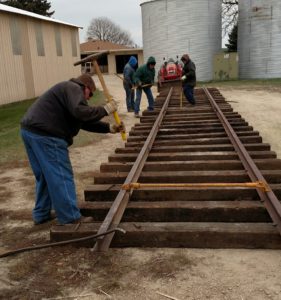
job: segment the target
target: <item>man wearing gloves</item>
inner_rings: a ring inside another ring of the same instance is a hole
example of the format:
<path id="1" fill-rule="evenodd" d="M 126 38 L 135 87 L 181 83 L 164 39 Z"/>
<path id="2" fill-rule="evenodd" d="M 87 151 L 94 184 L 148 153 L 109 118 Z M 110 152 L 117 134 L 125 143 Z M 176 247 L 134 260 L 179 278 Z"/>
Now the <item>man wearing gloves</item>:
<path id="1" fill-rule="evenodd" d="M 182 61 L 184 65 L 183 67 L 182 76 L 183 91 L 186 98 L 193 106 L 196 102 L 194 96 L 194 88 L 196 84 L 196 69 L 195 65 L 191 59 L 190 59 L 188 54 L 184 54 L 181 58 Z"/>
<path id="2" fill-rule="evenodd" d="M 93 79 L 88 74 L 84 74 L 76 78 L 56 84 L 37 99 L 24 116 L 21 122 L 21 134 L 36 181 L 35 206 L 33 210 L 33 216 L 34 224 L 41 224 L 51 220 L 51 208 L 55 210 L 58 221 L 61 225 L 65 224 L 92 221 L 91 217 L 82 217 L 77 205 L 76 193 L 72 168 L 69 156 L 68 148 L 73 142 L 73 137 L 77 135 L 80 129 L 93 132 L 108 133 L 108 132 L 115 133 L 123 130 L 123 124 L 119 126 L 99 121 L 104 117 L 116 111 L 117 107 L 115 100 L 103 106 L 89 107 L 87 100 L 89 100 L 96 88 Z"/>
<path id="3" fill-rule="evenodd" d="M 135 103 L 134 104 L 135 92 L 133 88 L 132 90 L 133 84 L 133 76 L 135 72 L 135 68 L 137 64 L 137 59 L 133 56 L 131 56 L 128 62 L 125 66 L 123 72 L 124 79 L 123 84 L 126 94 L 126 101 L 127 111 L 129 112 L 133 112 Z"/>
<path id="4" fill-rule="evenodd" d="M 151 91 L 151 87 L 154 83 L 155 71 L 156 60 L 152 56 L 148 58 L 147 63 L 143 65 L 138 68 L 134 75 L 134 83 L 136 84 L 137 88 L 136 92 L 135 109 L 134 108 L 135 113 L 135 117 L 139 118 L 140 102 L 141 102 L 142 90 L 143 90 L 146 95 L 148 102 L 148 110 L 153 111 L 154 109 L 154 99 L 153 95 Z"/>

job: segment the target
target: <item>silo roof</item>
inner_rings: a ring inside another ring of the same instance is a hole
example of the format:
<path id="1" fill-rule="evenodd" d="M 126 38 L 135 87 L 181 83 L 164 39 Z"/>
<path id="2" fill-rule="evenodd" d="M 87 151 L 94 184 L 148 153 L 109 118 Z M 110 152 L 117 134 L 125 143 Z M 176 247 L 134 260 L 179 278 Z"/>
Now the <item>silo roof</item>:
<path id="1" fill-rule="evenodd" d="M 34 13 L 20 9 L 9 6 L 2 4 L 0 4 L 0 12 L 3 11 L 8 13 L 12 13 L 38 19 L 50 22 L 52 22 L 65 25 L 79 28 L 83 28 L 83 27 L 69 23 L 61 21 L 44 16 Z"/>
<path id="2" fill-rule="evenodd" d="M 144 4 L 158 1 L 164 1 L 162 0 L 145 0 L 147 1 L 143 1 L 140 5 L 140 6 Z"/>

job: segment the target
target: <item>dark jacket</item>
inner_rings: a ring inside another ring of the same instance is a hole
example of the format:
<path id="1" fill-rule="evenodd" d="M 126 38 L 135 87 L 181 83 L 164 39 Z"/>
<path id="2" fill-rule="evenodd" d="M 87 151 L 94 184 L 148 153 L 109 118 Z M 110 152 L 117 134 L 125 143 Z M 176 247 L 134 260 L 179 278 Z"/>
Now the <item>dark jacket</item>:
<path id="1" fill-rule="evenodd" d="M 149 57 L 146 64 L 143 65 L 138 68 L 134 75 L 134 83 L 139 84 L 143 84 L 141 85 L 148 84 L 153 84 L 154 82 L 155 73 L 155 69 L 151 69 L 149 68 L 149 64 L 153 63 L 154 64 L 156 63 L 154 57 Z"/>
<path id="2" fill-rule="evenodd" d="M 196 69 L 195 65 L 192 60 L 190 60 L 190 58 L 188 62 L 184 64 L 183 69 L 182 76 L 186 75 L 186 79 L 183 82 L 184 85 L 187 84 L 192 87 L 195 87 L 196 83 Z"/>
<path id="3" fill-rule="evenodd" d="M 108 114 L 102 106 L 96 107 L 89 106 L 87 101 L 84 97 L 84 84 L 75 78 L 70 80 L 59 83 L 52 87 L 36 100 L 26 113 L 21 121 L 21 127 L 36 134 L 61 138 L 67 141 L 70 146 L 73 142 L 73 137 L 78 134 L 79 130 L 82 129 L 93 132 L 99 132 L 106 133 L 110 131 L 108 123 L 98 121 Z"/>
<path id="4" fill-rule="evenodd" d="M 124 86 L 129 86 L 131 88 L 133 85 L 133 76 L 135 72 L 135 70 L 131 65 L 130 63 L 127 63 L 124 68 L 123 73 L 124 79 L 123 84 L 124 82 Z"/>

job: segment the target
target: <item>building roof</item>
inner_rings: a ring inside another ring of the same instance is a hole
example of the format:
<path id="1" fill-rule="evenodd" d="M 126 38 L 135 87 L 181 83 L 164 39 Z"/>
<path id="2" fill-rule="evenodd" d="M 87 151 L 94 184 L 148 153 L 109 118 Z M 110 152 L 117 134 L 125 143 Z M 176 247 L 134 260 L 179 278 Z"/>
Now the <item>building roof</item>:
<path id="1" fill-rule="evenodd" d="M 160 0 L 144 0 L 146 1 L 142 1 L 140 4 L 141 7 L 142 5 L 150 2 L 155 2 Z"/>
<path id="2" fill-rule="evenodd" d="M 134 48 L 118 44 L 113 43 L 108 41 L 94 40 L 93 40 L 80 44 L 80 51 L 83 52 L 91 52 L 109 50 L 119 50 L 134 49 Z"/>
<path id="3" fill-rule="evenodd" d="M 30 12 L 20 9 L 5 5 L 1 4 L 0 5 L 0 12 L 3 11 L 8 13 L 12 13 L 22 15 L 29 17 L 38 19 L 46 21 L 51 22 L 57 23 L 65 25 L 79 28 L 83 28 L 83 27 L 76 25 L 68 23 L 54 19 L 47 17 L 34 13 Z"/>

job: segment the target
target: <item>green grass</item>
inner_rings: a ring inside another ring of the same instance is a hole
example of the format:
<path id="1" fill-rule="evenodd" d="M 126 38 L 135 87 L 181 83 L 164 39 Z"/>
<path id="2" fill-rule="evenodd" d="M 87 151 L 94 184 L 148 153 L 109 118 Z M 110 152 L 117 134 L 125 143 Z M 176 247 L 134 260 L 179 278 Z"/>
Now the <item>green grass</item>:
<path id="1" fill-rule="evenodd" d="M 232 80 L 218 81 L 198 82 L 197 86 L 200 87 L 204 86 L 209 87 L 213 86 L 216 87 L 249 87 L 253 86 L 270 87 L 281 86 L 281 78 L 277 78 L 275 79 L 261 79 L 241 80 Z"/>
<path id="2" fill-rule="evenodd" d="M 14 161 L 21 161 L 26 159 L 25 151 L 20 135 L 19 131 L 20 127 L 19 123 L 24 114 L 35 100 L 36 99 L 32 99 L 23 101 L 6 105 L 0 107 L 0 165 L 13 162 Z M 81 131 L 75 139 L 75 146 L 81 146 L 86 144 L 90 142 L 94 137 L 89 133 L 83 132 Z M 90 99 L 89 103 L 92 105 L 100 105 L 104 103 L 104 98 L 103 93 L 97 90 L 94 96 Z"/>
<path id="3" fill-rule="evenodd" d="M 11 161 L 17 159 L 22 159 L 24 156 L 24 150 L 21 139 L 19 133 L 19 124 L 22 117 L 29 107 L 36 99 L 32 99 L 16 103 L 5 105 L 0 108 L 0 164 L 4 162 Z"/>

